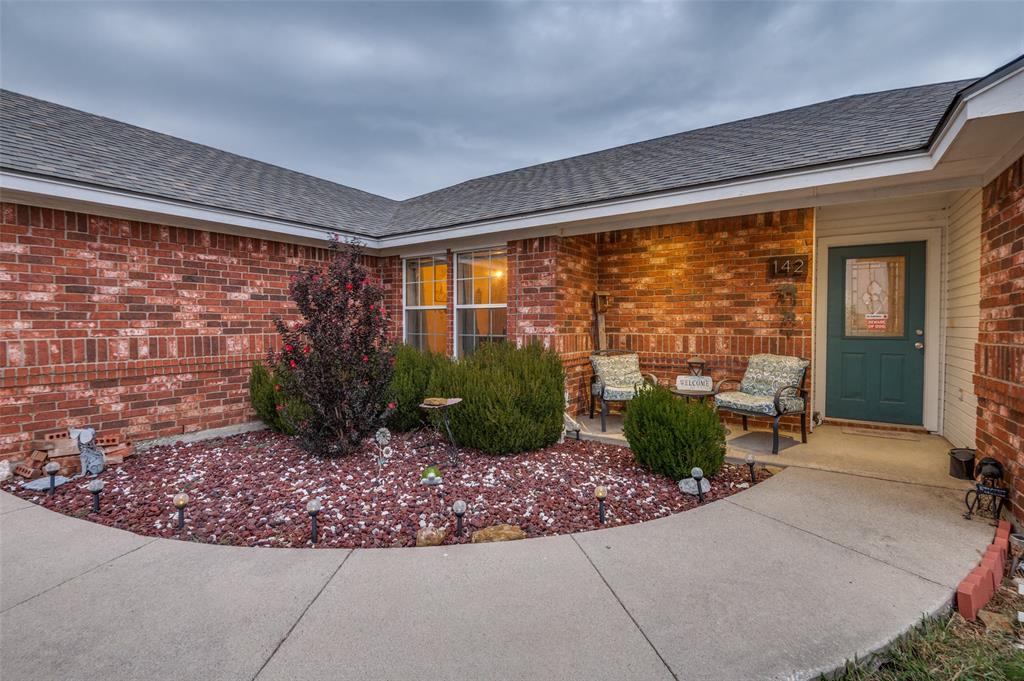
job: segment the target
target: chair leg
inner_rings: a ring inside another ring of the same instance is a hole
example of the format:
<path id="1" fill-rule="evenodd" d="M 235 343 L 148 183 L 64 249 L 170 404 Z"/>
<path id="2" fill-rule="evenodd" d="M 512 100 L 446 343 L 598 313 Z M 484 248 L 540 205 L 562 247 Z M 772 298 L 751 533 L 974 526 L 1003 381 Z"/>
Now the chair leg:
<path id="1" fill-rule="evenodd" d="M 601 403 L 601 428 L 602 432 L 606 432 L 606 419 L 608 411 L 608 404 L 606 400 L 602 396 Z"/>
<path id="2" fill-rule="evenodd" d="M 779 447 L 779 428 L 781 416 L 775 416 L 773 424 L 773 439 L 772 454 L 777 455 Z"/>
<path id="3" fill-rule="evenodd" d="M 807 444 L 807 416 L 806 412 L 802 412 L 800 417 L 801 421 L 801 439 L 802 443 Z"/>
<path id="4" fill-rule="evenodd" d="M 748 431 L 748 418 L 746 415 L 742 415 L 742 426 L 744 431 Z"/>
<path id="5" fill-rule="evenodd" d="M 595 405 L 595 398 L 593 392 L 591 392 L 590 397 L 590 405 L 589 416 L 592 421 L 594 417 Z"/>

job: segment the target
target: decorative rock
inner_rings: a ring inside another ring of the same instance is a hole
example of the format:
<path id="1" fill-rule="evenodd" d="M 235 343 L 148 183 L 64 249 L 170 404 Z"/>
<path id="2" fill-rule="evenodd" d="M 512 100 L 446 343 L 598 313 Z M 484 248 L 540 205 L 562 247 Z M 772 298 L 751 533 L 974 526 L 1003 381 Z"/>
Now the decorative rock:
<path id="1" fill-rule="evenodd" d="M 288 518 L 282 514 L 277 514 L 270 518 L 269 523 L 271 527 L 277 527 L 284 524 L 288 522 Z"/>
<path id="2" fill-rule="evenodd" d="M 442 544 L 447 534 L 445 528 L 438 529 L 431 526 L 419 529 L 416 534 L 416 547 L 427 546 L 436 546 Z"/>
<path id="3" fill-rule="evenodd" d="M 679 489 L 684 493 L 696 496 L 698 493 L 696 481 L 692 478 L 685 478 L 679 481 Z M 702 478 L 701 483 L 702 493 L 707 494 L 710 490 L 710 484 L 707 478 Z"/>
<path id="4" fill-rule="evenodd" d="M 0 482 L 6 481 L 12 477 L 11 463 L 7 460 L 2 460 L 0 463 Z"/>
<path id="5" fill-rule="evenodd" d="M 509 524 L 499 524 L 482 529 L 474 532 L 471 539 L 472 543 L 482 543 L 518 540 L 526 538 L 526 532 L 518 526 Z"/>

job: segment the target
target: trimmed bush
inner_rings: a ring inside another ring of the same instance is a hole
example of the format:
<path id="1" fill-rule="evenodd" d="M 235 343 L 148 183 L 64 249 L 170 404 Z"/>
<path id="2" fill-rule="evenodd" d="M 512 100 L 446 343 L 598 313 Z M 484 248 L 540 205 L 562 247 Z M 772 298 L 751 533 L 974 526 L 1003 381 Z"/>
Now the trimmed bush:
<path id="1" fill-rule="evenodd" d="M 723 466 L 726 448 L 724 428 L 713 408 L 698 402 L 690 403 L 673 396 L 664 386 L 641 390 L 627 405 L 624 421 L 624 433 L 638 464 L 647 469 L 678 480 L 689 476 L 693 467 L 700 467 L 706 477 L 714 476 Z"/>
<path id="2" fill-rule="evenodd" d="M 489 343 L 480 346 L 472 355 L 456 362 L 441 362 L 435 368 L 427 390 L 430 396 L 464 398 L 462 403 L 449 409 L 453 433 L 459 445 L 473 448 L 489 454 L 505 455 L 538 449 L 557 442 L 562 432 L 564 407 L 564 368 L 557 354 L 537 344 L 517 348 L 507 343 Z"/>
<path id="3" fill-rule="evenodd" d="M 427 395 L 427 390 L 436 367 L 449 361 L 445 356 L 434 353 L 424 352 L 407 345 L 401 345 L 396 348 L 394 374 L 389 390 L 389 399 L 395 406 L 388 421 L 388 426 L 394 430 L 403 432 L 413 430 L 426 424 L 426 412 L 419 406 Z"/>
<path id="4" fill-rule="evenodd" d="M 254 361 L 249 381 L 249 388 L 251 404 L 262 422 L 274 430 L 290 435 L 296 434 L 293 424 L 299 422 L 308 415 L 308 410 L 298 397 L 288 395 L 284 392 L 279 378 L 261 363 Z"/>

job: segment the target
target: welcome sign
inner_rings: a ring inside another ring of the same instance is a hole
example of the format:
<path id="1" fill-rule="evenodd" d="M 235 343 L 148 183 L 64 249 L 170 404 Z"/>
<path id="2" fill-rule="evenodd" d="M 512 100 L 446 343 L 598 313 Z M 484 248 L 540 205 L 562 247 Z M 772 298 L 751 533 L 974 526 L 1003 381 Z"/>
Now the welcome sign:
<path id="1" fill-rule="evenodd" d="M 676 377 L 676 389 L 680 391 L 695 392 L 704 392 L 712 390 L 713 386 L 713 380 L 711 376 L 680 375 Z"/>

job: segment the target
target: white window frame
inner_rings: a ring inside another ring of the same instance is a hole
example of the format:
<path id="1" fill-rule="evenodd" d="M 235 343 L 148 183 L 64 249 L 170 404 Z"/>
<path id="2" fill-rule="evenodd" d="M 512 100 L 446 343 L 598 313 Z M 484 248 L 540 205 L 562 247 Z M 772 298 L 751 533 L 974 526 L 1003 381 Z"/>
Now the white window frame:
<path id="1" fill-rule="evenodd" d="M 459 257 L 484 252 L 505 251 L 506 263 L 510 265 L 510 255 L 507 243 L 491 246 L 484 246 L 457 252 L 453 254 L 451 277 L 454 291 L 453 310 L 453 356 L 457 358 L 461 356 L 460 343 L 459 311 L 469 309 L 508 309 L 507 299 L 510 294 L 508 286 L 510 266 L 507 266 L 504 278 L 506 283 L 506 304 L 461 304 L 459 300 L 460 296 L 459 288 Z M 508 340 L 508 328 L 504 337 Z M 506 328 L 508 322 L 506 313 Z"/>
<path id="2" fill-rule="evenodd" d="M 440 305 L 408 305 L 407 294 L 407 264 L 411 261 L 416 261 L 428 259 L 439 260 L 445 263 L 447 273 L 445 278 L 446 294 L 448 285 L 453 275 L 448 259 L 447 253 L 435 253 L 407 257 L 402 259 L 402 309 L 403 343 L 408 344 L 409 333 L 407 311 L 414 310 L 442 310 L 447 311 L 448 301 Z M 441 354 L 447 354 L 445 349 Z M 444 344 L 447 345 L 447 337 Z"/>

